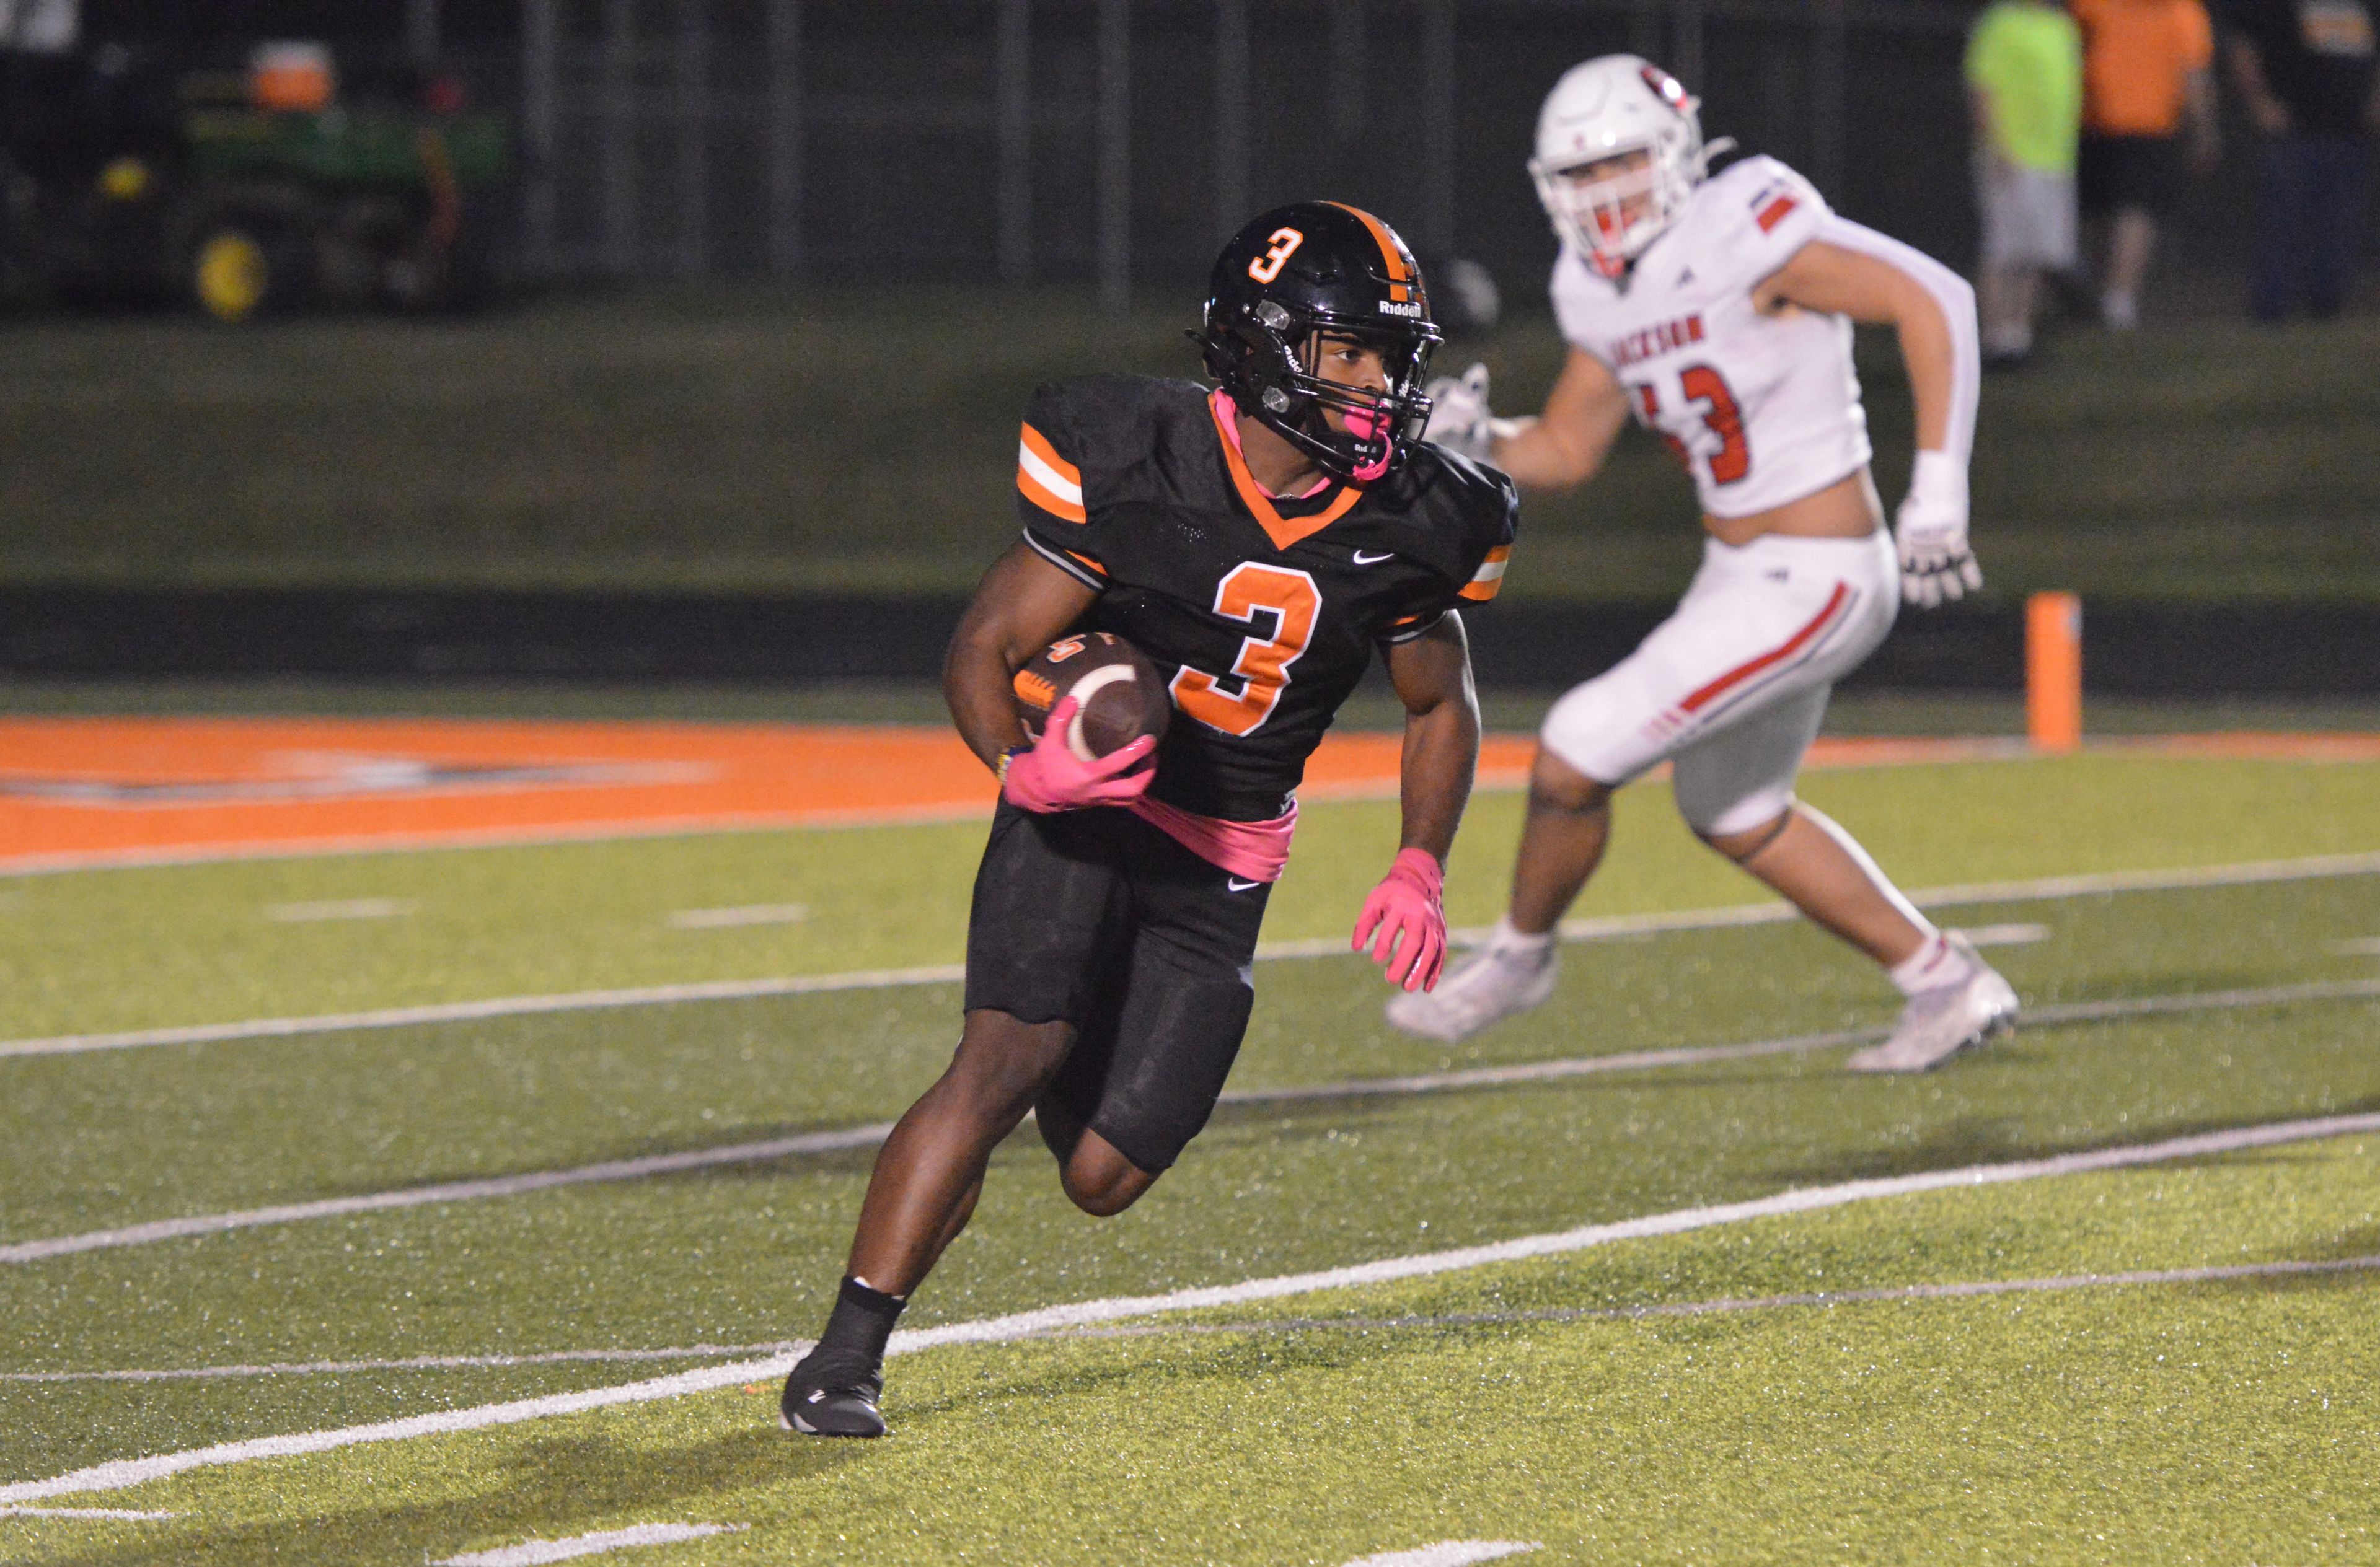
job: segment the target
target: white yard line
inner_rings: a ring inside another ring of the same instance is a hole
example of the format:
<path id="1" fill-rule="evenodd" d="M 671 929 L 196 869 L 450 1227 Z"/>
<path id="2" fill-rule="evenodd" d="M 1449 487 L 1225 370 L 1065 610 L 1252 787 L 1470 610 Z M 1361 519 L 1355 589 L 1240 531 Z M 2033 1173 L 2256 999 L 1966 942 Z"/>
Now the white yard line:
<path id="1" fill-rule="evenodd" d="M 679 910 L 667 915 L 666 923 L 672 928 L 683 930 L 725 929 L 806 922 L 811 913 L 808 905 L 795 903 Z"/>
<path id="2" fill-rule="evenodd" d="M 2012 1294 L 2056 1293 L 2095 1288 L 2198 1284 L 2280 1277 L 2313 1277 L 2350 1272 L 2380 1272 L 2380 1254 L 2336 1260 L 2296 1260 L 2100 1274 L 2059 1275 L 2011 1280 L 1975 1281 L 1605 1308 L 1553 1308 L 1527 1310 L 1412 1315 L 1390 1318 L 1326 1317 L 1264 1320 L 1220 1323 L 1172 1323 L 1067 1329 L 1042 1337 L 1123 1338 L 1176 1334 L 1249 1334 L 1347 1331 L 1360 1332 L 1586 1321 L 1625 1321 L 1650 1318 L 1688 1317 L 1854 1304 L 1981 1297 Z"/>
<path id="3" fill-rule="evenodd" d="M 1795 1189 L 1748 1201 L 1689 1209 L 1443 1252 L 1409 1255 L 1330 1270 L 1180 1290 L 1157 1296 L 1097 1299 L 894 1334 L 887 1353 L 898 1356 L 950 1344 L 1007 1343 L 1056 1330 L 1424 1277 L 1579 1251 L 1607 1244 L 1943 1189 L 1979 1187 L 2215 1156 L 2307 1140 L 2380 1131 L 2380 1114 L 2359 1114 L 2234 1128 L 2145 1144 Z M 0 1486 L 0 1506 L 130 1488 L 194 1469 L 320 1452 L 356 1445 L 481 1428 L 685 1395 L 783 1377 L 793 1363 L 790 1354 L 704 1368 L 642 1381 L 330 1429 L 254 1439 L 141 1458 L 113 1461 L 47 1479 Z"/>
<path id="4" fill-rule="evenodd" d="M 541 1172 L 407 1187 L 375 1193 L 173 1219 L 0 1246 L 0 1265 L 27 1263 L 76 1253 L 131 1247 L 255 1227 L 460 1201 L 517 1196 L 567 1186 L 629 1180 L 727 1165 L 874 1146 L 890 1133 L 890 1123 Z M 1225 1091 L 1221 1103 L 1255 1105 L 1414 1095 L 1749 1059 L 1848 1046 L 1883 1038 L 1889 1026 L 1876 1025 L 1753 1042 L 1566 1058 L 1416 1075 Z M 2132 1018 L 2380 997 L 2380 979 L 2313 982 L 2265 988 L 2132 997 L 2031 1008 L 2022 1014 L 2023 1025 L 2034 1028 Z"/>
<path id="5" fill-rule="evenodd" d="M 1412 1549 L 1388 1551 L 1353 1560 L 1345 1567 L 1464 1567 L 1542 1549 L 1539 1542 L 1449 1540 Z"/>
<path id="6" fill-rule="evenodd" d="M 1977 948 L 2035 944 L 2046 940 L 2050 933 L 2046 925 L 2034 922 L 2016 922 L 1979 926 L 1960 927 L 1958 932 Z"/>
<path id="7" fill-rule="evenodd" d="M 944 965 L 742 981 L 712 982 L 443 1004 L 344 1014 L 252 1020 L 0 1043 L 0 1057 L 67 1054 L 146 1046 L 202 1043 L 470 1021 L 511 1017 L 665 1005 L 725 1001 L 962 982 L 963 965 Z"/>
<path id="8" fill-rule="evenodd" d="M 1390 1318 L 1343 1317 L 1290 1318 L 1228 1322 L 1115 1325 L 1054 1330 L 1038 1338 L 1121 1338 L 1188 1334 L 1256 1334 L 1628 1320 L 1868 1303 L 1963 1298 L 2010 1294 L 2380 1272 L 2380 1254 L 2341 1260 L 2278 1261 L 2166 1270 L 1962 1282 L 1602 1308 L 1554 1308 L 1523 1310 L 1408 1315 Z M 795 1340 L 736 1345 L 705 1344 L 644 1349 L 589 1349 L 518 1355 L 453 1356 L 161 1368 L 0 1373 L 0 1382 L 159 1381 L 421 1369 L 502 1368 L 563 1363 L 621 1363 L 806 1353 L 813 1341 Z"/>
<path id="9" fill-rule="evenodd" d="M 697 1360 L 805 1351 L 809 1341 L 782 1340 L 745 1344 L 700 1344 L 647 1349 L 587 1349 L 510 1354 L 490 1354 L 221 1365 L 188 1368 L 33 1372 L 0 1372 L 0 1383 L 143 1382 L 352 1374 L 384 1371 L 504 1368 L 573 1363 L 633 1363 L 673 1360 Z"/>
<path id="10" fill-rule="evenodd" d="M 0 1263 L 22 1263 L 79 1252 L 141 1245 L 245 1228 L 445 1203 L 512 1196 L 588 1183 L 630 1180 L 721 1165 L 875 1146 L 892 1130 L 890 1122 L 702 1150 L 606 1162 L 568 1169 L 443 1183 L 347 1197 L 160 1221 L 120 1228 L 0 1247 Z"/>
<path id="11" fill-rule="evenodd" d="M 717 836 L 725 833 L 859 830 L 882 827 L 953 826 L 985 821 L 992 813 L 988 804 L 978 807 L 931 805 L 912 808 L 820 813 L 741 813 L 562 825 L 329 837 L 285 843 L 222 843 L 154 850 L 106 850 L 18 856 L 0 862 L 0 880 L 100 871 L 184 867 L 203 864 L 514 848 Z"/>
<path id="12" fill-rule="evenodd" d="M 1432 1092 L 1750 1059 L 1848 1046 L 1881 1039 L 1890 1032 L 1889 1025 L 1878 1025 L 1744 1043 L 1575 1057 L 1390 1078 L 1226 1091 L 1223 1103 L 1267 1103 Z M 2354 980 L 2216 992 L 2189 993 L 2030 1007 L 2022 1013 L 2022 1027 L 2035 1028 L 2210 1010 L 2227 1010 L 2311 1002 L 2380 998 L 2380 980 Z"/>
<path id="13" fill-rule="evenodd" d="M 124 1521 L 159 1521 L 171 1519 L 178 1515 L 169 1512 L 93 1508 L 52 1508 L 16 1506 L 0 1506 L 0 1517 L 25 1517 L 53 1519 L 89 1519 Z"/>
<path id="14" fill-rule="evenodd" d="M 747 999 L 960 982 L 965 967 L 954 964 L 752 980 L 711 982 L 491 999 L 346 1013 L 0 1041 L 0 1057 L 55 1055 L 162 1045 L 207 1043 L 492 1019 L 507 1017 Z M 2380 874 L 2380 851 L 2190 868 L 2111 873 L 1919 889 L 1909 896 L 1924 907 L 2056 899 L 2117 893 L 2249 885 Z M 1782 902 L 1565 921 L 1560 931 L 1566 941 L 1588 942 L 1657 934 L 1786 922 L 1799 916 Z M 1344 956 L 1350 950 L 1342 937 L 1269 942 L 1257 949 L 1259 960 Z M 1453 944 L 1475 946 L 1486 939 L 1489 926 L 1451 931 Z"/>
<path id="15" fill-rule="evenodd" d="M 442 1560 L 435 1567 L 533 1567 L 624 1549 L 686 1541 L 742 1530 L 747 1525 L 654 1524 L 584 1535 L 556 1541 L 531 1541 L 501 1549 L 462 1554 Z"/>
<path id="16" fill-rule="evenodd" d="M 419 905 L 412 900 L 382 898 L 342 900 L 322 900 L 266 905 L 264 918 L 276 922 L 324 922 L 400 918 L 415 913 Z"/>
<path id="17" fill-rule="evenodd" d="M 2380 956 L 2380 937 L 2368 937 L 2333 942 L 2328 945 L 2328 949 L 2335 954 L 2344 956 Z"/>

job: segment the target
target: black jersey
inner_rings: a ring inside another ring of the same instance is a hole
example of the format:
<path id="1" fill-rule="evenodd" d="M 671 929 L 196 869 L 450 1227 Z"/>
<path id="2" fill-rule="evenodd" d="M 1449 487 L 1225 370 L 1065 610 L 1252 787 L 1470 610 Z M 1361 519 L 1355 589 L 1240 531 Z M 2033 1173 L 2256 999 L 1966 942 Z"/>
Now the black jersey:
<path id="1" fill-rule="evenodd" d="M 1367 488 L 1335 482 L 1302 500 L 1269 498 L 1249 475 L 1210 392 L 1191 381 L 1099 376 L 1042 387 L 1033 397 L 1022 435 L 1018 485 L 1026 541 L 1048 561 L 1099 593 L 1081 629 L 1111 631 L 1143 650 L 1168 681 L 1178 715 L 1161 745 L 1152 795 L 1181 809 L 1232 821 L 1271 820 L 1287 811 L 1307 758 L 1366 670 L 1375 645 L 1417 637 L 1460 603 L 1494 597 L 1514 537 L 1518 496 L 1504 475 L 1424 443 L 1390 476 Z"/>

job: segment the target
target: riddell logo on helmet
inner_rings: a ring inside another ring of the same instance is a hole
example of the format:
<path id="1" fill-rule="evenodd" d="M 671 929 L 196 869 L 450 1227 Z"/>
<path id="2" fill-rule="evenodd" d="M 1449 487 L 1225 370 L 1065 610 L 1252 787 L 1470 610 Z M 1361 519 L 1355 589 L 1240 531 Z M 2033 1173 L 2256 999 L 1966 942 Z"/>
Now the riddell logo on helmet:
<path id="1" fill-rule="evenodd" d="M 1376 301 L 1378 312 L 1400 317 L 1417 319 L 1421 316 L 1423 307 L 1419 302 L 1402 303 L 1387 300 Z"/>

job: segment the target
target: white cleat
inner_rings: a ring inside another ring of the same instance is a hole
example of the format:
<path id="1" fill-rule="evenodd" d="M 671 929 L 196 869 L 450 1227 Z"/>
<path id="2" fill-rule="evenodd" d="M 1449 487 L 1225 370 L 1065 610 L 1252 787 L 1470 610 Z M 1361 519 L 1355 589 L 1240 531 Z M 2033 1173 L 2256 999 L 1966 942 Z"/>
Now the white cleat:
<path id="1" fill-rule="evenodd" d="M 1980 960 L 1963 936 L 1952 934 L 1947 939 L 1975 964 L 1974 971 L 1962 981 L 1921 992 L 1908 1000 L 1890 1035 L 1883 1043 L 1852 1055 L 1845 1064 L 1850 1070 L 1864 1072 L 1920 1072 L 1931 1069 L 1961 1052 L 2015 1026 L 2020 1009 L 2017 995 L 2003 977 Z"/>
<path id="2" fill-rule="evenodd" d="M 1535 1008 L 1548 999 L 1553 988 L 1558 965 L 1556 949 L 1549 944 L 1538 954 L 1524 954 L 1490 945 L 1446 974 L 1433 991 L 1402 993 L 1390 999 L 1386 1007 L 1387 1021 L 1404 1031 L 1450 1043 L 1459 1040 L 1505 1018 Z"/>

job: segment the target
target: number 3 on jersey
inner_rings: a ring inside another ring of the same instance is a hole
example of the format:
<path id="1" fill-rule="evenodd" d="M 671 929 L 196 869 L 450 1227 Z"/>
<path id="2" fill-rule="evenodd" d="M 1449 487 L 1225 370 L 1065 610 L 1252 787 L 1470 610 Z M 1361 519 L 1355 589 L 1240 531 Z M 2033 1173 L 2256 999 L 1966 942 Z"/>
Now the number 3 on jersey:
<path id="1" fill-rule="evenodd" d="M 1709 365 L 1693 365 L 1680 371 L 1680 388 L 1688 404 L 1697 405 L 1704 428 L 1718 440 L 1717 449 L 1704 452 L 1713 484 L 1725 485 L 1742 481 L 1750 472 L 1751 455 L 1744 433 L 1740 407 L 1723 376 Z M 1660 403 L 1654 386 L 1648 382 L 1636 387 L 1644 424 L 1660 433 L 1682 465 L 1690 465 L 1694 454 L 1681 439 L 1659 426 Z"/>
<path id="2" fill-rule="evenodd" d="M 1259 611 L 1269 613 L 1274 621 L 1270 637 L 1246 637 L 1229 673 L 1241 682 L 1237 693 L 1227 692 L 1217 677 L 1184 665 L 1169 688 L 1177 708 L 1207 726 L 1234 736 L 1246 736 L 1261 727 L 1274 708 L 1289 681 L 1288 669 L 1310 645 L 1322 600 L 1313 578 L 1305 572 L 1249 562 L 1235 567 L 1219 583 L 1214 602 L 1215 613 L 1253 625 Z"/>

